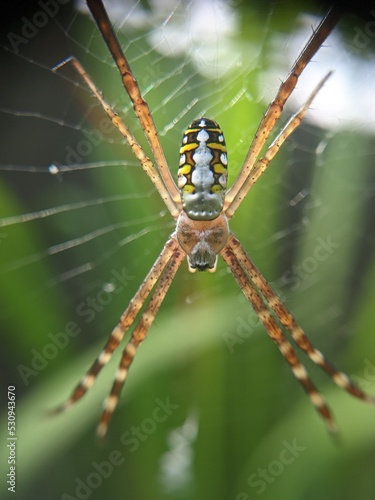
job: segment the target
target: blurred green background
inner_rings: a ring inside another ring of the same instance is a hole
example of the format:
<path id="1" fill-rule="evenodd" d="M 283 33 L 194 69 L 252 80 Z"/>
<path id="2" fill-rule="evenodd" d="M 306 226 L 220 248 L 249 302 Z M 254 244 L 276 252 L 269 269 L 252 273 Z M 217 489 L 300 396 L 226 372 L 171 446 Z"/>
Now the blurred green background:
<path id="1" fill-rule="evenodd" d="M 346 395 L 308 361 L 306 365 L 334 411 L 340 431 L 340 443 L 333 441 L 273 343 L 269 339 L 221 260 L 215 274 L 189 274 L 184 262 L 132 367 L 105 442 L 98 441 L 95 432 L 103 400 L 109 390 L 120 352 L 112 360 L 88 395 L 68 413 L 49 420 L 44 414 L 64 399 L 93 360 L 173 230 L 173 224 L 151 184 L 74 72 L 67 66 L 55 74 L 49 68 L 73 53 L 148 150 L 109 56 L 89 16 L 68 2 L 30 38 L 9 38 L 9 33 L 22 34 L 23 18 L 38 20 L 39 4 L 16 2 L 2 35 L 0 111 L 2 149 L 0 195 L 1 394 L 4 401 L 1 418 L 1 490 L 7 491 L 6 398 L 8 385 L 17 387 L 17 498 L 80 499 L 126 498 L 133 499 L 311 499 L 374 498 L 375 436 L 375 410 Z M 327 125 L 323 100 L 313 105 L 309 118 L 284 146 L 266 174 L 257 183 L 231 222 L 233 231 L 313 341 L 335 364 L 353 377 L 365 391 L 375 395 L 375 353 L 373 337 L 375 287 L 374 230 L 374 142 L 373 99 L 367 103 L 360 81 L 373 88 L 374 43 L 369 16 L 346 16 L 323 51 L 335 73 L 321 93 L 338 98 L 337 113 Z M 176 172 L 181 134 L 192 119 L 206 114 L 219 122 L 224 131 L 229 152 L 231 183 L 235 177 L 266 106 L 318 19 L 308 17 L 301 40 L 293 38 L 303 27 L 303 14 L 322 16 L 324 5 L 293 2 L 266 3 L 230 1 L 215 4 L 217 18 L 207 14 L 205 1 L 166 6 L 135 3 L 136 8 L 115 13 L 120 38 L 155 119 L 171 170 Z M 295 91 L 298 104 L 317 82 L 324 62 L 317 56 Z M 21 222 L 17 216 L 59 206 L 58 214 Z M 357 120 L 346 110 L 369 109 Z M 55 176 L 47 171 L 52 163 L 60 170 Z M 290 104 L 281 122 L 285 123 L 294 106 Z M 19 42 L 16 53 L 9 49 L 11 40 Z"/>

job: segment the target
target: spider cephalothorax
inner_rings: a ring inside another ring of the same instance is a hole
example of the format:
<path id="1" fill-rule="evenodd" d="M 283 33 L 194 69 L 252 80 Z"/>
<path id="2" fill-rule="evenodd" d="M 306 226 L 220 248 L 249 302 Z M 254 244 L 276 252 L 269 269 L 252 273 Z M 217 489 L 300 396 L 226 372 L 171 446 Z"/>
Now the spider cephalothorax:
<path id="1" fill-rule="evenodd" d="M 176 234 L 177 239 L 181 247 L 187 256 L 190 271 L 198 270 L 203 271 L 208 270 L 213 272 L 216 268 L 217 259 L 219 254 L 227 242 L 229 234 L 228 222 L 226 216 L 222 213 L 213 220 L 194 220 L 188 217 L 184 210 L 180 215 L 177 221 Z"/>

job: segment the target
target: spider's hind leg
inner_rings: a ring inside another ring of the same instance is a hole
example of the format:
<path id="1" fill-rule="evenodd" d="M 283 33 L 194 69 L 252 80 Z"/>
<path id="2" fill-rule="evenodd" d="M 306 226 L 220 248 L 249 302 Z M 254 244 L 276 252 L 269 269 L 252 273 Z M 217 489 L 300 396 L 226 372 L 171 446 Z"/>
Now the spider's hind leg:
<path id="1" fill-rule="evenodd" d="M 370 404 L 375 404 L 375 398 L 367 394 L 363 391 L 344 373 L 336 369 L 325 357 L 322 352 L 314 347 L 306 334 L 298 324 L 295 319 L 251 260 L 242 247 L 238 240 L 231 234 L 231 244 L 241 265 L 273 311 L 284 328 L 288 330 L 296 344 L 313 362 L 326 372 L 335 384 L 353 396 Z"/>
<path id="2" fill-rule="evenodd" d="M 100 437 L 104 437 L 107 431 L 108 424 L 118 403 L 120 393 L 125 381 L 129 369 L 139 346 L 144 339 L 165 297 L 177 271 L 185 257 L 185 253 L 180 248 L 176 248 L 169 260 L 163 271 L 152 295 L 128 343 L 125 347 L 122 356 L 119 367 L 116 372 L 115 379 L 110 393 L 104 403 L 103 410 L 97 432 Z"/>
<path id="3" fill-rule="evenodd" d="M 170 260 L 175 251 L 179 251 L 179 245 L 173 237 L 168 240 L 159 256 L 121 317 L 119 322 L 112 332 L 99 355 L 73 391 L 71 395 L 67 400 L 57 407 L 48 412 L 51 416 L 62 412 L 68 409 L 75 403 L 82 398 L 94 383 L 100 371 L 108 362 L 111 358 L 113 353 L 120 343 L 126 332 L 132 325 L 135 319 L 158 279 Z"/>
<path id="4" fill-rule="evenodd" d="M 221 252 L 222 257 L 230 269 L 243 292 L 252 305 L 256 313 L 263 324 L 270 338 L 275 342 L 281 353 L 290 366 L 293 373 L 304 389 L 313 405 L 324 420 L 329 431 L 335 433 L 337 430 L 335 422 L 331 412 L 325 401 L 311 380 L 305 368 L 299 360 L 293 348 L 262 299 L 256 288 L 243 268 L 240 261 L 235 253 L 235 246 L 232 245 L 232 234 L 227 244 Z"/>
<path id="5" fill-rule="evenodd" d="M 222 257 L 229 267 L 247 298 L 251 303 L 270 336 L 278 346 L 282 354 L 291 367 L 294 374 L 303 386 L 314 406 L 324 419 L 330 431 L 335 431 L 336 427 L 329 409 L 324 400 L 311 381 L 304 367 L 298 359 L 292 346 L 285 336 L 280 326 L 288 330 L 298 347 L 307 354 L 312 361 L 323 369 L 337 385 L 352 395 L 370 404 L 375 404 L 375 398 L 366 394 L 350 380 L 347 375 L 339 371 L 325 358 L 321 352 L 312 345 L 307 336 L 298 325 L 293 317 L 256 267 L 246 253 L 237 239 L 231 234 L 225 247 L 221 253 Z M 274 317 L 270 310 L 274 313 Z"/>

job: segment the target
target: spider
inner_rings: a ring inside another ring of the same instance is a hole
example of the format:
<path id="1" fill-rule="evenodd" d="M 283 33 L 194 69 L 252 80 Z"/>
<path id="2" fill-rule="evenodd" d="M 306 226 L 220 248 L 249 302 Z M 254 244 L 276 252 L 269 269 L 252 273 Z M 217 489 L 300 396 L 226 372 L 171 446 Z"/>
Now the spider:
<path id="1" fill-rule="evenodd" d="M 283 143 L 298 126 L 314 98 L 329 76 L 325 76 L 302 107 L 288 122 L 259 159 L 260 153 L 282 112 L 283 107 L 296 85 L 303 70 L 331 32 L 340 17 L 340 12 L 333 8 L 321 22 L 310 38 L 263 116 L 238 176 L 227 191 L 227 152 L 223 133 L 215 121 L 206 117 L 201 117 L 192 122 L 182 137 L 177 186 L 168 167 L 149 108 L 142 95 L 115 34 L 101 0 L 87 0 L 88 6 L 119 70 L 125 88 L 153 153 L 156 166 L 152 163 L 125 124 L 104 99 L 80 63 L 72 56 L 56 66 L 55 70 L 67 63 L 71 63 L 95 96 L 112 122 L 126 139 L 141 166 L 153 183 L 176 223 L 176 227 L 143 282 L 125 310 L 97 358 L 78 384 L 69 398 L 53 412 L 58 413 L 69 408 L 83 396 L 93 384 L 100 371 L 108 362 L 129 328 L 133 325 L 143 305 L 149 300 L 124 349 L 111 391 L 105 402 L 97 432 L 102 438 L 107 433 L 108 425 L 119 399 L 119 395 L 139 346 L 144 339 L 165 297 L 178 269 L 186 257 L 190 271 L 215 271 L 219 254 L 222 257 L 271 338 L 276 344 L 329 430 L 336 431 L 335 423 L 329 408 L 309 377 L 305 368 L 298 359 L 294 347 L 284 334 L 287 330 L 296 345 L 340 387 L 352 395 L 374 405 L 375 398 L 367 395 L 342 372 L 335 369 L 311 343 L 302 329 L 244 250 L 240 242 L 229 229 L 228 223 L 255 182 L 267 168 Z"/>

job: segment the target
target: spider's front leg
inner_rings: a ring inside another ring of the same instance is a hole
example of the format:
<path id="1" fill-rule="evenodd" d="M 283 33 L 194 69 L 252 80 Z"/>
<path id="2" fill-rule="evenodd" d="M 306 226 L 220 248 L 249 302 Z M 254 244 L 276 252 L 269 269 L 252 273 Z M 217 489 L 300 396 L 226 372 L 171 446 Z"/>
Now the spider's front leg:
<path id="1" fill-rule="evenodd" d="M 226 197 L 225 210 L 229 219 L 230 219 L 246 196 L 248 191 L 253 183 L 252 177 L 254 165 L 262 149 L 280 117 L 285 104 L 297 84 L 299 78 L 307 65 L 315 55 L 331 32 L 342 15 L 344 7 L 335 4 L 330 10 L 313 33 L 292 67 L 286 79 L 282 82 L 274 99 L 269 106 L 262 119 L 255 134 L 240 172 L 236 179 L 228 191 Z"/>

